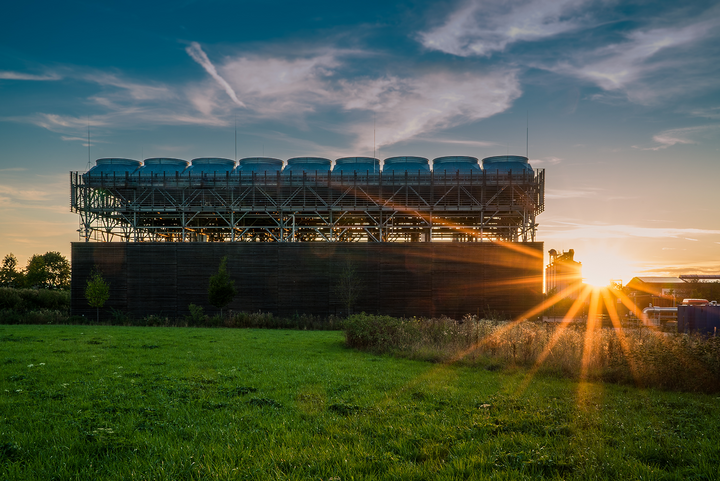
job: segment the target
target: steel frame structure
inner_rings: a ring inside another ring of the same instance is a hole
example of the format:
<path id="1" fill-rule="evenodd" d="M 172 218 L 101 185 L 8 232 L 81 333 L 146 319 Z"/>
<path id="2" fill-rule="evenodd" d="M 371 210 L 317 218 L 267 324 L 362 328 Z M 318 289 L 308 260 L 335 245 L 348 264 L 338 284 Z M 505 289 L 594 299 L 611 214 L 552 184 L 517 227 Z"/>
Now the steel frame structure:
<path id="1" fill-rule="evenodd" d="M 251 174 L 148 176 L 133 175 L 93 177 L 77 172 L 70 172 L 71 195 L 70 210 L 80 215 L 80 240 L 140 242 L 148 241 L 187 242 L 425 242 L 447 240 L 466 242 L 499 241 L 534 241 L 537 227 L 536 216 L 544 210 L 544 168 L 531 173 L 504 173 L 442 174 L 426 173 L 342 175 L 328 173 L 315 175 Z"/>

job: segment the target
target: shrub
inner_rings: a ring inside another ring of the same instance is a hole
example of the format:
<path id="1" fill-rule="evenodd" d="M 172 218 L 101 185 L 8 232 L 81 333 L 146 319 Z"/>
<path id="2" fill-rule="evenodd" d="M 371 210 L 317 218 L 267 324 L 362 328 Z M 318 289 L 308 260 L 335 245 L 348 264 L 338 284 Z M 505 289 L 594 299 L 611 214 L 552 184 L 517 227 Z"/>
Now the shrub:
<path id="1" fill-rule="evenodd" d="M 0 309 L 11 309 L 23 312 L 40 309 L 45 309 L 56 310 L 65 312 L 69 310 L 70 304 L 70 291 L 34 289 L 22 289 L 6 288 L 2 287 L 0 290 Z"/>
<path id="2" fill-rule="evenodd" d="M 191 303 L 188 307 L 190 314 L 186 319 L 188 326 L 201 326 L 205 324 L 206 317 L 204 314 L 202 306 L 199 306 Z"/>

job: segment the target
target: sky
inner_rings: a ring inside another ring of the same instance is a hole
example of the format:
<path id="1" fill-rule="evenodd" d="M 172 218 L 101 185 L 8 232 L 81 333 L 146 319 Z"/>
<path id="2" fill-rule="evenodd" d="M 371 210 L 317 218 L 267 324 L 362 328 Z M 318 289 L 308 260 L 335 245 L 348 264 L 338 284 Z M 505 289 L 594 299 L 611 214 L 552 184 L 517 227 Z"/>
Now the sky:
<path id="1" fill-rule="evenodd" d="M 444 155 L 528 155 L 532 167 L 546 169 L 546 202 L 537 237 L 548 249 L 573 250 L 587 271 L 608 270 L 608 276 L 628 281 L 635 275 L 720 274 L 720 5 L 713 1 L 579 1 L 561 0 L 493 1 L 323 2 L 267 1 L 47 2 L 31 0 L 6 4 L 0 38 L 0 257 L 13 252 L 23 266 L 32 255 L 56 250 L 69 257 L 70 243 L 78 240 L 78 216 L 69 211 L 69 171 L 85 171 L 99 157 L 235 158 L 235 126 L 238 158 L 262 155 L 285 159 L 297 156 L 325 157 L 419 155 L 430 159 Z"/>

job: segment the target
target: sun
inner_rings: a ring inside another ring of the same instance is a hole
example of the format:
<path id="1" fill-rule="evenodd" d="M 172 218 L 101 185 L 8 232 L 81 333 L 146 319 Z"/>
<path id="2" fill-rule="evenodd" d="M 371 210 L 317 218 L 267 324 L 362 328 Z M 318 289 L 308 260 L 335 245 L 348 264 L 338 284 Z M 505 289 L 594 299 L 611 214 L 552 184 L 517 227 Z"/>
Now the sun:
<path id="1" fill-rule="evenodd" d="M 582 274 L 584 283 L 596 287 L 604 287 L 609 285 L 612 280 L 621 279 L 625 282 L 629 281 L 632 276 L 630 262 L 626 259 L 612 252 L 607 252 L 599 251 L 597 252 L 588 252 L 578 255 L 578 260 L 582 262 Z"/>

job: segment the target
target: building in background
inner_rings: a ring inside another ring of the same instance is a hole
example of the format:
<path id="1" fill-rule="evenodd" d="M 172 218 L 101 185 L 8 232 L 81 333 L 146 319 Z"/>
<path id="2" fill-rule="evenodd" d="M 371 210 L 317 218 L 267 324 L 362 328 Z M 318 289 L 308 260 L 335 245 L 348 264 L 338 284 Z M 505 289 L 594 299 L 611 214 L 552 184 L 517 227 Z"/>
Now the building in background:
<path id="1" fill-rule="evenodd" d="M 554 293 L 561 292 L 571 287 L 578 287 L 564 297 L 572 299 L 576 299 L 579 292 L 579 285 L 582 284 L 582 263 L 578 262 L 574 260 L 574 250 L 570 248 L 567 252 L 563 251 L 560 255 L 554 248 L 549 251 L 550 262 L 546 268 L 546 289 L 548 293 Z"/>
<path id="2" fill-rule="evenodd" d="M 634 277 L 626 286 L 627 293 L 637 307 L 641 309 L 647 307 L 651 304 L 658 307 L 673 307 L 682 302 L 682 299 L 691 297 L 692 286 L 682 279 L 678 277 Z"/>

